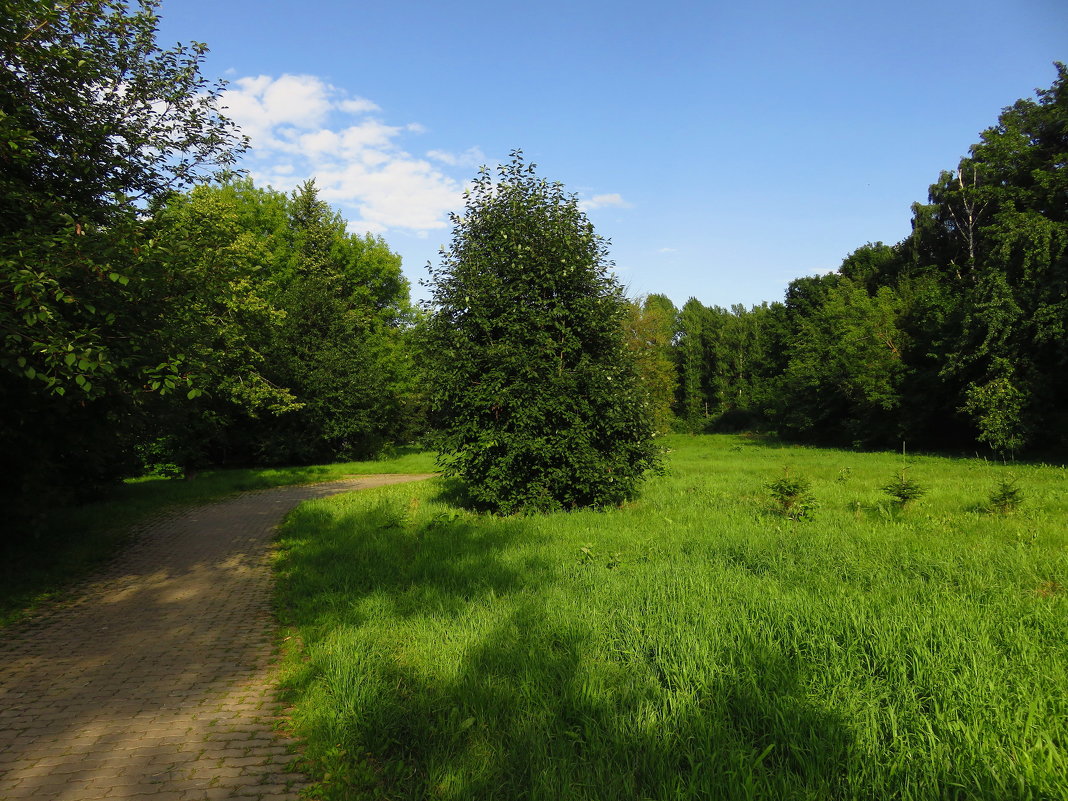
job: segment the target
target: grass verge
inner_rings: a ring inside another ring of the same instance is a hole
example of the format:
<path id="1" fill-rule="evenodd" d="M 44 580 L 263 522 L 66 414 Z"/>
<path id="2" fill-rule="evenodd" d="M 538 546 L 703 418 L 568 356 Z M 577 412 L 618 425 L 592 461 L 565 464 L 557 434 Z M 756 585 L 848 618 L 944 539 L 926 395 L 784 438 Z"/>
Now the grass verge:
<path id="1" fill-rule="evenodd" d="M 291 630 L 284 661 L 287 702 L 323 799 L 1058 799 L 1068 797 L 1068 497 L 1063 467 L 1011 467 L 1026 502 L 1012 515 L 983 510 L 1004 469 L 978 460 L 910 456 L 908 475 L 927 491 L 911 504 L 898 504 L 882 490 L 902 470 L 901 456 L 789 447 L 742 437 L 673 437 L 668 475 L 651 480 L 639 502 L 611 511 L 510 518 L 473 515 L 454 505 L 448 484 L 439 479 L 306 503 L 293 512 L 282 531 L 278 559 L 280 615 Z M 787 469 L 810 482 L 812 518 L 797 520 L 777 512 L 768 486 Z"/>
<path id="2" fill-rule="evenodd" d="M 348 475 L 434 472 L 434 454 L 413 448 L 403 448 L 385 459 L 289 468 L 220 470 L 203 472 L 194 480 L 147 478 L 128 481 L 98 501 L 49 513 L 32 532 L 7 535 L 0 540 L 0 628 L 22 618 L 45 602 L 62 597 L 72 584 L 110 557 L 134 535 L 137 525 L 173 507 L 206 503 L 240 492 L 294 484 L 325 481 Z"/>

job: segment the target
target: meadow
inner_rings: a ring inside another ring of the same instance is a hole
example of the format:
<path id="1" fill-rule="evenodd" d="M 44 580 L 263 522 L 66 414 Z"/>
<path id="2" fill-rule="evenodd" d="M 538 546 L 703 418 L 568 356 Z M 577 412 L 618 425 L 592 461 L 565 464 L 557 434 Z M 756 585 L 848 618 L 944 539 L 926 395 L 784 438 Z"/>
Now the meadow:
<path id="1" fill-rule="evenodd" d="M 279 536 L 277 607 L 283 623 L 284 690 L 292 729 L 305 743 L 306 762 L 324 799 L 1068 799 L 1068 472 L 1065 468 L 909 455 L 907 475 L 928 492 L 903 508 L 881 489 L 901 471 L 903 455 L 793 447 L 755 436 L 671 437 L 666 474 L 650 479 L 640 499 L 622 508 L 535 517 L 494 517 L 465 511 L 461 487 L 440 478 L 306 503 L 293 512 Z M 767 486 L 788 473 L 809 479 L 815 504 L 808 519 L 793 520 L 778 511 Z M 989 498 L 1010 473 L 1024 500 L 1017 510 L 993 511 Z"/>

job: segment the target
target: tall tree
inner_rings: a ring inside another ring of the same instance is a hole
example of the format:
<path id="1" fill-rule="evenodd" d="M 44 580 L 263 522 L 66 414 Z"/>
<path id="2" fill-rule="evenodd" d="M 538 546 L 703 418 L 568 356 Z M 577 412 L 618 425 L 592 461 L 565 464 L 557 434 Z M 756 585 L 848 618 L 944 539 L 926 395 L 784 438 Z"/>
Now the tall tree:
<path id="1" fill-rule="evenodd" d="M 689 298 L 679 313 L 679 334 L 676 346 L 676 357 L 678 376 L 678 415 L 692 432 L 704 428 L 708 411 L 708 400 L 705 390 L 708 371 L 709 310 L 695 298 Z"/>
<path id="2" fill-rule="evenodd" d="M 1068 448 L 1068 409 L 1062 401 L 1068 391 L 1068 186 L 1064 165 L 1068 159 L 1068 67 L 1057 63 L 1057 77 L 1050 89 L 1038 89 L 1036 99 L 1022 99 L 1002 111 L 997 124 L 985 131 L 955 172 L 945 172 L 930 190 L 930 205 L 918 207 L 912 248 L 934 264 L 925 265 L 960 296 L 956 313 L 946 322 L 944 378 L 951 387 L 964 387 L 957 405 L 972 422 L 976 436 L 999 451 L 1014 450 L 1040 434 L 1043 441 Z"/>
<path id="3" fill-rule="evenodd" d="M 432 410 L 441 429 L 441 462 L 447 473 L 463 478 L 474 502 L 503 513 L 616 504 L 634 496 L 645 471 L 658 465 L 650 403 L 625 342 L 623 323 L 628 309 L 621 287 L 608 270 L 606 247 L 572 197 L 559 185 L 538 178 L 517 150 L 509 163 L 499 167 L 497 181 L 485 168 L 476 179 L 462 215 L 455 215 L 451 248 L 443 253 L 441 265 L 432 269 L 432 313 L 426 334 L 430 351 L 439 355 L 432 374 Z"/>
<path id="4" fill-rule="evenodd" d="M 217 106 L 222 84 L 211 84 L 199 74 L 206 50 L 201 44 L 160 51 L 155 41 L 157 3 L 146 0 L 135 7 L 107 0 L 54 3 L 43 0 L 10 0 L 0 10 L 0 368 L 0 405 L 19 410 L 0 421 L 0 452 L 19 463 L 0 465 L 0 496 L 23 497 L 47 475 L 49 487 L 87 485 L 123 469 L 128 438 L 123 434 L 142 394 L 200 392 L 197 377 L 206 373 L 184 353 L 157 349 L 170 316 L 168 258 L 157 258 L 170 246 L 147 236 L 144 210 L 170 192 L 231 166 L 244 143 Z"/>
<path id="5" fill-rule="evenodd" d="M 822 303 L 801 319 L 789 347 L 789 360 L 783 379 L 783 391 L 779 416 L 787 432 L 798 435 L 865 444 L 892 445 L 898 434 L 895 411 L 900 403 L 900 385 L 904 368 L 901 355 L 906 342 L 898 324 L 901 313 L 901 301 L 889 287 L 880 287 L 874 295 L 848 278 L 840 278 L 822 299 Z"/>
<path id="6" fill-rule="evenodd" d="M 125 368 L 145 369 L 138 336 L 123 325 L 121 318 L 140 262 L 139 213 L 145 203 L 212 175 L 233 162 L 244 143 L 217 107 L 222 84 L 210 85 L 199 72 L 207 48 L 200 44 L 164 51 L 155 46 L 156 2 L 143 0 L 133 12 L 123 1 L 87 0 L 57 4 L 40 0 L 13 0 L 4 4 L 0 25 L 0 165 L 0 329 L 3 333 L 0 366 L 56 392 L 74 391 L 93 398 Z"/>
<path id="7" fill-rule="evenodd" d="M 672 412 L 677 382 L 676 370 L 672 357 L 672 345 L 675 332 L 677 311 L 671 301 L 664 295 L 650 295 L 640 301 L 632 301 L 629 305 L 626 321 L 627 345 L 649 397 L 655 426 L 658 433 L 667 433 L 671 430 L 674 417 Z"/>
<path id="8" fill-rule="evenodd" d="M 307 461 L 326 458 L 364 458 L 373 454 L 404 427 L 400 389 L 406 362 L 401 352 L 399 325 L 409 317 L 408 286 L 401 273 L 400 260 L 380 239 L 349 234 L 344 220 L 319 198 L 314 182 L 305 182 L 289 200 L 289 231 L 291 236 L 293 273 L 281 280 L 280 305 L 287 315 L 271 348 L 278 383 L 291 389 L 305 406 L 287 417 L 268 440 L 271 459 L 286 461 Z"/>
<path id="9" fill-rule="evenodd" d="M 184 352 L 191 353 L 224 341 L 214 360 L 227 368 L 207 384 L 213 389 L 191 404 L 169 404 L 167 419 L 174 421 L 164 438 L 149 439 L 149 453 L 163 464 L 296 463 L 367 456 L 403 434 L 410 424 L 406 396 L 411 393 L 411 364 L 403 342 L 410 315 L 407 284 L 400 270 L 400 260 L 379 238 L 348 233 L 346 221 L 320 198 L 312 180 L 290 195 L 256 187 L 248 179 L 217 186 L 200 186 L 189 193 L 174 196 L 154 217 L 158 237 L 183 245 L 182 258 L 202 267 L 204 287 L 219 283 L 241 292 L 241 303 L 229 312 L 229 324 L 205 330 L 190 326 Z M 191 296 L 184 301 L 184 317 L 199 318 L 205 305 Z M 226 293 L 211 290 L 210 297 L 226 297 Z"/>

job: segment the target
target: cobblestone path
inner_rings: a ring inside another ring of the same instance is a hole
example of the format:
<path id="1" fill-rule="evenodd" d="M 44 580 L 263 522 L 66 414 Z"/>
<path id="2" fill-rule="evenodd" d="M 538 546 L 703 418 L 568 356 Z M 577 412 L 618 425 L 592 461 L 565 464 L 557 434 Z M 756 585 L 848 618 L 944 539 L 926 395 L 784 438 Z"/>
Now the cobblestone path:
<path id="1" fill-rule="evenodd" d="M 421 475 L 382 475 L 248 493 L 211 505 L 189 509 L 155 522 L 72 603 L 0 633 L 0 799 L 51 801 L 142 799 L 146 801 L 198 801 L 202 799 L 295 800 L 307 779 L 287 769 L 294 755 L 275 727 L 277 707 L 272 681 L 274 623 L 270 612 L 271 578 L 267 557 L 274 529 L 287 511 L 300 501 L 351 490 L 427 478 Z"/>

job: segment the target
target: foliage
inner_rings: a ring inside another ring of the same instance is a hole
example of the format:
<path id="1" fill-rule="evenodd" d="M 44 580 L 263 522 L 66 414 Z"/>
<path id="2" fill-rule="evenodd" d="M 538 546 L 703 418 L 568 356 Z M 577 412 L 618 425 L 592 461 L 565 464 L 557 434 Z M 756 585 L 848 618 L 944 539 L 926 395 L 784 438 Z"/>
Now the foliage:
<path id="1" fill-rule="evenodd" d="M 171 191 L 210 176 L 231 165 L 244 144 L 217 106 L 222 85 L 208 83 L 199 72 L 207 49 L 199 44 L 162 51 L 155 45 L 156 4 L 146 0 L 132 10 L 124 3 L 99 0 L 60 4 L 30 0 L 4 3 L 0 22 L 0 278 L 0 403 L 17 411 L 0 421 L 0 499 L 28 511 L 65 495 L 86 491 L 130 468 L 134 432 L 145 405 L 162 396 L 195 396 L 204 391 L 209 366 L 187 350 L 161 347 L 174 338 L 168 328 L 181 307 L 170 289 L 196 281 L 172 257 L 172 241 L 153 239 L 145 211 Z M 210 317 L 197 323 L 209 327 L 224 320 Z M 46 497 L 33 492 L 40 487 L 50 488 Z"/>
<path id="2" fill-rule="evenodd" d="M 0 368 L 35 383 L 36 390 L 61 395 L 70 392 L 87 401 L 119 388 L 132 389 L 154 369 L 162 369 L 163 379 L 190 386 L 181 365 L 150 353 L 138 332 L 126 324 L 125 313 L 142 300 L 137 289 L 147 250 L 166 246 L 145 241 L 137 212 L 144 203 L 209 176 L 232 163 L 243 146 L 231 124 L 217 109 L 221 84 L 210 85 L 198 72 L 207 50 L 201 43 L 162 52 L 155 44 L 156 3 L 146 0 L 131 12 L 126 3 L 99 0 L 62 4 L 29 0 L 5 3 L 0 34 L 4 68 L 0 72 L 0 231 L 0 329 L 3 333 Z"/>
<path id="3" fill-rule="evenodd" d="M 609 271 L 605 245 L 571 196 L 559 185 L 538 178 L 517 150 L 508 164 L 499 167 L 497 180 L 484 168 L 476 179 L 462 215 L 455 215 L 451 248 L 443 252 L 441 266 L 432 269 L 432 313 L 425 330 L 425 351 L 435 356 L 431 378 L 431 413 L 440 429 L 439 448 L 445 473 L 464 478 L 475 502 L 502 513 L 618 504 L 635 496 L 644 473 L 657 465 L 652 402 L 626 345 L 624 326 L 628 307 L 620 287 Z"/>
<path id="4" fill-rule="evenodd" d="M 999 480 L 989 498 L 988 509 L 992 512 L 1003 514 L 1008 514 L 1017 510 L 1023 502 L 1024 498 L 1023 492 L 1018 485 L 1018 479 L 1014 476 L 1008 476 Z"/>
<path id="5" fill-rule="evenodd" d="M 809 480 L 801 476 L 791 476 L 789 467 L 785 467 L 782 477 L 765 485 L 772 497 L 778 512 L 789 519 L 794 520 L 810 519 L 813 512 L 818 506 L 811 492 L 811 484 Z"/>
<path id="6" fill-rule="evenodd" d="M 965 392 L 965 402 L 961 410 L 970 415 L 975 422 L 978 432 L 977 439 L 986 443 L 996 452 L 1002 455 L 1011 455 L 1026 441 L 1022 428 L 1024 395 L 1014 384 L 1007 366 L 1005 372 L 982 385 L 970 384 Z"/>
<path id="7" fill-rule="evenodd" d="M 1002 456 L 1032 449 L 1062 454 L 1068 451 L 1068 194 L 1064 166 L 1068 151 L 1068 68 L 1059 63 L 1053 85 L 1006 108 L 954 169 L 942 172 L 928 190 L 928 203 L 912 206 L 912 235 L 897 244 L 867 243 L 845 257 L 836 273 L 801 277 L 790 283 L 782 306 L 721 309 L 690 300 L 681 311 L 675 358 L 680 380 L 675 412 L 694 430 L 737 418 L 751 425 L 769 424 L 784 434 L 801 439 L 858 446 L 885 446 L 902 438 L 936 448 L 972 449 L 978 441 Z"/>
<path id="8" fill-rule="evenodd" d="M 306 182 L 287 201 L 289 247 L 281 248 L 292 272 L 287 274 L 275 263 L 276 300 L 286 315 L 267 348 L 273 365 L 272 376 L 278 384 L 289 387 L 304 405 L 267 433 L 259 456 L 279 463 L 316 461 L 331 458 L 366 458 L 400 435 L 406 423 L 402 395 L 411 367 L 410 356 L 403 352 L 404 338 L 402 329 L 409 317 L 408 286 L 401 273 L 400 260 L 380 238 L 349 234 L 344 220 L 319 198 L 313 182 Z"/>
<path id="9" fill-rule="evenodd" d="M 676 347 L 677 369 L 679 376 L 678 416 L 694 431 L 701 429 L 708 414 L 708 402 L 705 391 L 705 367 L 707 363 L 708 311 L 696 298 L 690 298 L 684 305 L 679 314 L 679 339 Z"/>
<path id="10" fill-rule="evenodd" d="M 895 477 L 888 483 L 882 487 L 883 492 L 891 497 L 899 506 L 904 507 L 928 493 L 926 488 L 907 474 L 908 467 L 900 469 Z"/>
<path id="11" fill-rule="evenodd" d="M 643 301 L 629 301 L 625 320 L 626 344 L 650 400 L 656 433 L 665 434 L 671 430 L 674 417 L 671 410 L 675 395 L 677 380 L 671 350 L 677 312 L 669 299 L 662 295 L 647 296 Z"/>
<path id="12" fill-rule="evenodd" d="M 706 429 L 733 430 L 761 426 L 767 417 L 769 401 L 774 392 L 772 385 L 782 366 L 777 355 L 782 351 L 779 319 L 783 306 L 779 304 L 755 306 L 749 310 L 737 303 L 729 309 L 718 307 L 707 307 L 691 297 L 679 315 L 679 329 L 675 358 L 680 379 L 676 405 L 677 413 L 691 431 L 701 431 Z"/>
<path id="13" fill-rule="evenodd" d="M 898 324 L 902 302 L 890 287 L 880 287 L 873 295 L 850 279 L 842 277 L 831 284 L 818 307 L 799 320 L 788 350 L 788 363 L 783 376 L 780 417 L 788 431 L 826 436 L 837 429 L 849 441 L 876 442 L 896 439 L 897 432 L 889 415 L 899 404 L 904 338 Z"/>
<path id="14" fill-rule="evenodd" d="M 228 308 L 227 325 L 207 329 L 191 327 L 185 351 L 214 347 L 211 363 L 224 366 L 210 383 L 215 391 L 190 403 L 174 405 L 156 415 L 172 433 L 152 446 L 171 452 L 178 463 L 218 464 L 233 463 L 290 464 L 373 455 L 385 442 L 398 438 L 405 423 L 401 397 L 411 358 L 401 349 L 408 312 L 408 287 L 400 272 L 400 261 L 379 238 L 349 234 L 344 220 L 319 198 L 313 182 L 308 182 L 290 196 L 243 181 L 204 187 L 171 198 L 154 218 L 163 237 L 183 244 L 182 258 L 203 268 L 204 275 L 231 289 L 242 288 L 241 302 Z M 195 298 L 187 298 L 180 313 L 194 319 L 214 319 Z M 208 298 L 226 297 L 228 293 L 211 290 Z"/>

